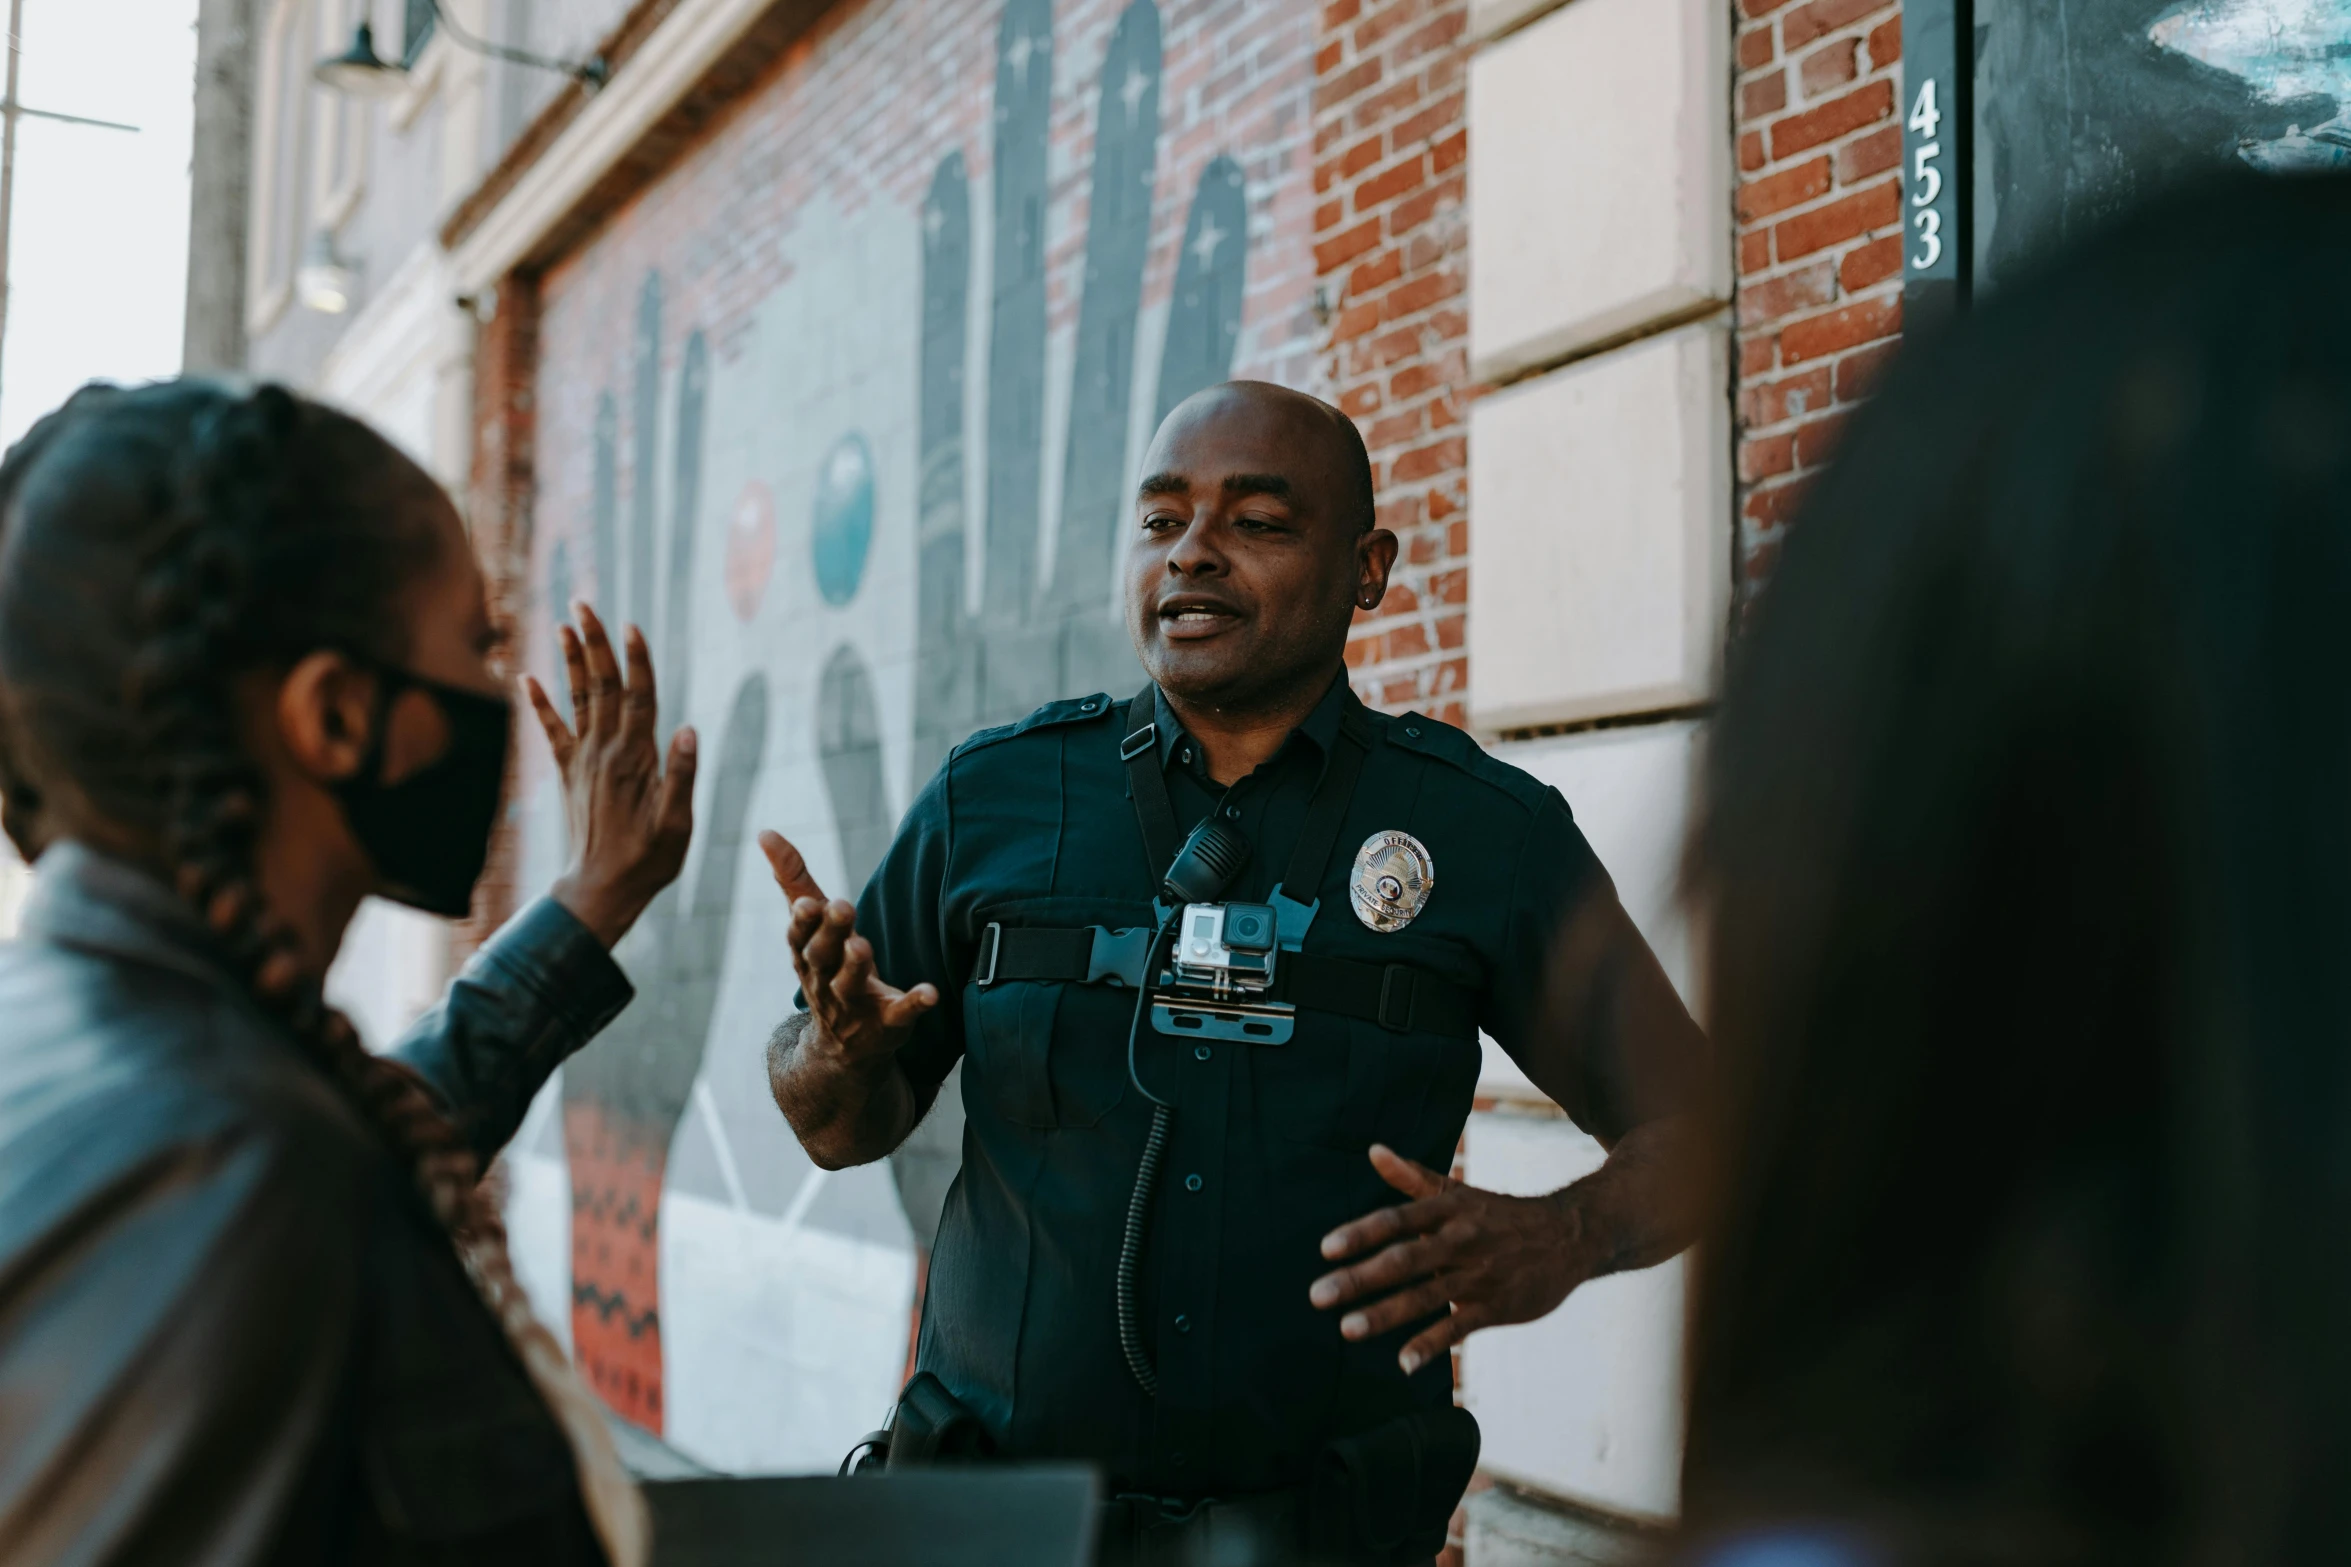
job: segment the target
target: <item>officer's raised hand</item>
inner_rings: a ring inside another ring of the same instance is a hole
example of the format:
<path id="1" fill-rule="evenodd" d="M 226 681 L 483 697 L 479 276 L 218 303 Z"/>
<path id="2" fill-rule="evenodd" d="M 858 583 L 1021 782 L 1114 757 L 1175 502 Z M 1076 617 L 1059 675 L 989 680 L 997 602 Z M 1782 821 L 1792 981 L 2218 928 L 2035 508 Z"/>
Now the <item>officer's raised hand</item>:
<path id="1" fill-rule="evenodd" d="M 825 897 L 796 847 L 776 832 L 764 831 L 758 839 L 779 887 L 792 904 L 787 941 L 808 1011 L 788 1020 L 769 1043 L 771 1090 L 813 1160 L 825 1168 L 841 1168 L 873 1159 L 902 1139 L 916 1117 L 914 1098 L 897 1066 L 897 1054 L 918 1018 L 938 1002 L 938 990 L 927 982 L 901 992 L 876 974 L 872 944 L 856 931 L 854 905 Z"/>

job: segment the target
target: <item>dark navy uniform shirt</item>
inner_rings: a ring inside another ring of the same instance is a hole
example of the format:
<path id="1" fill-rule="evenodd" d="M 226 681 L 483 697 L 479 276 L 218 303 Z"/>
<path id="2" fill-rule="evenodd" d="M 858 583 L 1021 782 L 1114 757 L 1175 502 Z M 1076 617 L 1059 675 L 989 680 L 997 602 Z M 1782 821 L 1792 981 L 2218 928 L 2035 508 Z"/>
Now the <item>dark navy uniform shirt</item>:
<path id="1" fill-rule="evenodd" d="M 1396 1362 L 1405 1331 L 1351 1345 L 1307 1296 L 1328 1230 L 1399 1199 L 1367 1162 L 1374 1140 L 1438 1170 L 1450 1167 L 1481 1070 L 1479 1044 L 1302 1009 L 1289 1044 L 1265 1046 L 1169 1038 L 1144 1023 L 1137 1049 L 1142 1080 L 1175 1107 L 1147 1239 L 1139 1309 L 1162 1387 L 1155 1401 L 1133 1383 L 1118 1347 L 1115 1278 L 1125 1215 L 1153 1107 L 1129 1086 L 1125 1046 L 1135 993 L 1105 985 L 970 982 L 986 925 L 1149 927 L 1160 866 L 1149 865 L 1120 753 L 1125 704 L 1100 695 L 1058 702 L 957 747 L 909 812 L 858 908 L 880 975 L 896 987 L 934 983 L 942 996 L 900 1058 L 924 1104 L 960 1056 L 967 1118 L 962 1170 L 947 1200 L 930 1269 L 918 1360 L 979 1415 L 1008 1455 L 1098 1462 L 1114 1487 L 1170 1495 L 1231 1494 L 1299 1482 L 1325 1442 L 1453 1397 L 1447 1356 L 1407 1380 Z M 1364 714 L 1375 737 L 1324 875 L 1305 949 L 1375 964 L 1412 963 L 1479 994 L 1479 1025 L 1514 1053 L 1533 1036 L 1552 933 L 1578 897 L 1606 881 L 1560 795 L 1434 719 Z M 1263 902 L 1280 876 L 1353 696 L 1343 678 L 1273 759 L 1227 791 L 1208 778 L 1201 750 L 1158 698 L 1159 751 L 1180 833 L 1220 810 L 1255 846 L 1230 899 Z M 1409 832 L 1428 849 L 1435 873 L 1426 908 L 1403 930 L 1382 935 L 1357 921 L 1347 891 L 1357 847 L 1386 830 Z M 1582 1082 L 1563 1096 L 1580 1124 L 1607 1138 L 1644 1119 L 1610 1040 L 1572 1041 Z"/>

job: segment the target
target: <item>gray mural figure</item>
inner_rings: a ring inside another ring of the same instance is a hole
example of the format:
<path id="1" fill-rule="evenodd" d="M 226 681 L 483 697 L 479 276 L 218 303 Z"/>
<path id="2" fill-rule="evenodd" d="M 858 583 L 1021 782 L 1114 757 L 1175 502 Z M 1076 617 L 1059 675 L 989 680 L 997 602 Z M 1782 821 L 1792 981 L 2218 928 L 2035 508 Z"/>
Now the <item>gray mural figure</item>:
<path id="1" fill-rule="evenodd" d="M 564 1131 L 573 1191 L 572 1322 L 575 1359 L 604 1400 L 625 1417 L 657 1433 L 664 1420 L 659 1299 L 659 1205 L 671 1141 L 701 1066 L 720 987 L 750 809 L 766 748 L 769 700 L 765 676 L 754 671 L 739 684 L 706 767 L 712 778 L 699 811 L 694 873 L 659 896 L 617 952 L 640 997 L 563 1075 Z M 693 673 L 692 607 L 709 371 L 707 343 L 698 331 L 686 343 L 679 379 L 666 561 L 660 550 L 658 500 L 662 298 L 659 277 L 652 276 L 641 294 L 633 363 L 631 501 L 626 551 L 617 535 L 617 432 L 611 397 L 600 400 L 594 454 L 592 600 L 640 625 L 660 651 L 660 734 L 664 745 L 689 708 Z M 549 595 L 556 606 L 568 605 L 572 564 L 560 546 L 550 562 Z"/>
<path id="2" fill-rule="evenodd" d="M 1000 26 L 994 134 L 993 287 L 985 428 L 989 436 L 979 611 L 967 611 L 965 464 L 966 355 L 972 254 L 968 177 L 959 151 L 940 160 L 925 198 L 918 404 L 918 637 L 910 778 L 926 782 L 952 746 L 983 726 L 1015 720 L 1048 699 L 1098 689 L 1129 690 L 1143 678 L 1116 607 L 1116 569 L 1133 476 L 1126 471 L 1137 338 L 1160 134 L 1161 22 L 1154 0 L 1133 0 L 1116 24 L 1097 86 L 1086 255 L 1053 571 L 1049 582 L 1036 582 L 1043 518 L 1044 196 L 1050 121 L 1051 6 L 1042 0 L 1010 0 Z M 1221 156 L 1205 169 L 1192 200 L 1160 364 L 1158 411 L 1229 376 L 1240 328 L 1246 265 L 1246 198 L 1239 165 Z M 817 719 L 847 884 L 860 889 L 887 846 L 889 831 L 872 832 L 873 801 L 882 800 L 880 744 L 863 667 L 843 648 L 827 670 Z M 961 1156 L 963 1113 L 953 1080 L 891 1164 L 916 1241 L 927 1250 Z M 897 809 L 885 803 L 881 814 L 894 831 Z"/>

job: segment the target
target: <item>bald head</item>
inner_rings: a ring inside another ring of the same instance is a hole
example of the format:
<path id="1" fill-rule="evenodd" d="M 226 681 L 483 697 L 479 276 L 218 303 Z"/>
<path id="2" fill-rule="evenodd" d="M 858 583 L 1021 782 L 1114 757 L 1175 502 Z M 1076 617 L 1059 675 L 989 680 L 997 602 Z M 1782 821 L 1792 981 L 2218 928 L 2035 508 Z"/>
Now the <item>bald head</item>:
<path id="1" fill-rule="evenodd" d="M 1346 635 L 1356 608 L 1377 605 L 1396 552 L 1395 536 L 1376 527 L 1371 469 L 1361 435 L 1343 413 L 1314 397 L 1269 383 L 1241 380 L 1203 390 L 1171 410 L 1152 441 L 1137 497 L 1138 541 L 1130 556 L 1130 624 L 1142 662 L 1169 695 L 1221 706 L 1269 701 L 1268 691 L 1326 687 L 1342 666 Z"/>

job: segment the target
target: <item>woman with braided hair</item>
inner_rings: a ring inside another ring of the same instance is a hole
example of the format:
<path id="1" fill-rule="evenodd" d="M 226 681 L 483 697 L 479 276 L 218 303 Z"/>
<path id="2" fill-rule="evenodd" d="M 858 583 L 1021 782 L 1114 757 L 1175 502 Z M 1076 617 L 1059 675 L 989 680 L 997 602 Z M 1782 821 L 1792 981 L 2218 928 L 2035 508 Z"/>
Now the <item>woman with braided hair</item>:
<path id="1" fill-rule="evenodd" d="M 564 639 L 575 709 L 570 724 L 526 681 L 563 779 L 574 857 L 563 878 L 476 954 L 435 1013 L 380 1057 L 321 998 L 320 982 L 362 897 L 377 893 L 449 916 L 466 912 L 499 809 L 510 724 L 480 572 L 451 503 L 423 472 L 360 423 L 271 386 L 247 392 L 191 380 L 130 391 L 88 389 L 34 430 L 0 468 L 0 769 L 11 836 L 40 862 L 23 938 L 0 952 L 0 1559 L 18 1562 L 643 1563 L 645 1516 L 593 1402 L 516 1286 L 498 1217 L 477 1181 L 554 1067 L 614 1017 L 631 995 L 608 950 L 681 866 L 690 834 L 694 736 L 682 729 L 665 760 L 654 743 L 654 680 L 641 635 L 626 636 L 627 675 L 592 615 Z"/>

